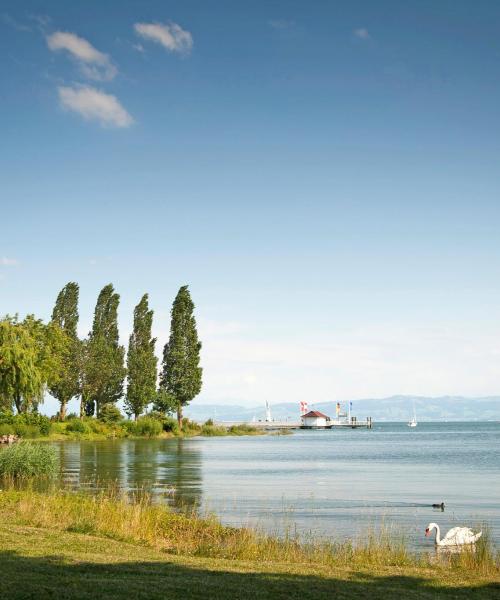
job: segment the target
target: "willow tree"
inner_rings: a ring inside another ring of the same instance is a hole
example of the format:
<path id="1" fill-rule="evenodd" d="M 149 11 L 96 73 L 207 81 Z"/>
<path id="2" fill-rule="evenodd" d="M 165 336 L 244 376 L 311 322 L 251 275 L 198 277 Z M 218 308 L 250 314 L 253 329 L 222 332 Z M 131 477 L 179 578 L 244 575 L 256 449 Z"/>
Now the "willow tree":
<path id="1" fill-rule="evenodd" d="M 95 309 L 92 329 L 83 347 L 82 360 L 82 393 L 81 416 L 86 411 L 91 414 L 96 410 L 98 415 L 102 406 L 118 401 L 123 395 L 124 380 L 126 373 L 124 362 L 125 348 L 119 344 L 119 336 L 117 314 L 120 296 L 115 292 L 112 284 L 108 284 L 100 292 Z"/>
<path id="2" fill-rule="evenodd" d="M 174 301 L 171 312 L 171 324 L 169 342 L 165 345 L 163 353 L 162 370 L 160 381 L 160 392 L 164 391 L 175 398 L 178 422 L 181 426 L 183 408 L 199 394 L 202 384 L 202 369 L 199 365 L 200 357 L 201 343 L 198 339 L 194 310 L 194 306 L 187 285 L 181 287 Z"/>
<path id="3" fill-rule="evenodd" d="M 13 404 L 18 413 L 36 410 L 42 401 L 46 387 L 52 385 L 56 385 L 60 378 L 63 370 L 65 352 L 67 351 L 67 338 L 63 331 L 56 325 L 51 323 L 47 325 L 32 315 L 28 315 L 21 323 L 17 318 L 7 317 L 0 322 L 0 404 L 11 411 Z"/>
<path id="4" fill-rule="evenodd" d="M 134 310 L 133 332 L 130 336 L 127 359 L 127 377 L 128 383 L 125 403 L 126 411 L 129 415 L 134 415 L 135 420 L 143 412 L 147 405 L 154 401 L 156 396 L 157 359 L 154 353 L 156 339 L 152 337 L 152 329 L 153 311 L 149 309 L 147 293 L 145 294 Z"/>
<path id="5" fill-rule="evenodd" d="M 59 414 L 61 419 L 65 419 L 67 405 L 69 401 L 80 393 L 80 360 L 81 344 L 77 335 L 77 328 L 79 316 L 78 309 L 79 285 L 74 282 L 69 282 L 58 294 L 52 315 L 52 323 L 58 325 L 67 337 L 67 350 L 64 357 L 63 368 L 58 382 L 49 389 L 50 393 L 60 402 L 60 409 Z"/>
<path id="6" fill-rule="evenodd" d="M 37 346 L 29 330 L 18 322 L 16 318 L 7 317 L 0 321 L 0 396 L 2 408 L 10 411 L 14 405 L 18 413 L 26 411 L 29 403 L 25 399 L 38 399 L 42 397 L 44 388 L 44 377 L 38 361 Z"/>

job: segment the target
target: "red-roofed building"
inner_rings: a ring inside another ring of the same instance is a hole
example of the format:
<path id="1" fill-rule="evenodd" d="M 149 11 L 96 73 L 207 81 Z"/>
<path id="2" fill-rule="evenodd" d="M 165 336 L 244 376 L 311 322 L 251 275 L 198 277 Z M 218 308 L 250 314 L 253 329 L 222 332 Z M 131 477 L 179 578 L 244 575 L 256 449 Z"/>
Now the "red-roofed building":
<path id="1" fill-rule="evenodd" d="M 318 411 L 313 410 L 301 416 L 301 428 L 313 429 L 322 428 L 330 428 L 332 425 L 330 417 Z"/>

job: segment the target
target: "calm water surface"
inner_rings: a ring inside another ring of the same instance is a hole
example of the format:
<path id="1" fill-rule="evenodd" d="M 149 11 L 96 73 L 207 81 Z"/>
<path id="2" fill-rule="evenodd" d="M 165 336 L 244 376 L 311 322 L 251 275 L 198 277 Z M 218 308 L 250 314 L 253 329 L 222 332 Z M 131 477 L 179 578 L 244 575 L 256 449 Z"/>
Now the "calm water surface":
<path id="1" fill-rule="evenodd" d="M 126 490 L 148 487 L 157 501 L 179 507 L 194 506 L 217 513 L 224 522 L 237 525 L 250 524 L 278 532 L 288 528 L 306 535 L 311 533 L 337 539 L 360 535 L 372 526 L 384 523 L 406 533 L 410 545 L 416 549 L 429 546 L 422 533 L 429 521 L 435 521 L 444 529 L 457 525 L 488 524 L 495 543 L 500 548 L 500 423 L 422 423 L 414 430 L 403 424 L 378 424 L 371 430 L 298 431 L 289 436 L 270 436 L 63 443 L 59 445 L 65 482 L 77 487 L 94 489 L 109 481 L 115 481 Z M 429 505 L 445 501 L 445 512 L 433 510 Z"/>

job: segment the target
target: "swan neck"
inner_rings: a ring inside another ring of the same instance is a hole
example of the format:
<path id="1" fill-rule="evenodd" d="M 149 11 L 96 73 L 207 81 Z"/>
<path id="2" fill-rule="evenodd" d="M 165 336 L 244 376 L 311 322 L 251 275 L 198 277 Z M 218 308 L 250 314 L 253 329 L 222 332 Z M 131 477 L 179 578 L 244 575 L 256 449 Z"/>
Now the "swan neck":
<path id="1" fill-rule="evenodd" d="M 440 534 L 440 530 L 439 525 L 435 524 L 436 533 L 435 540 L 437 544 L 439 544 L 441 540 Z"/>

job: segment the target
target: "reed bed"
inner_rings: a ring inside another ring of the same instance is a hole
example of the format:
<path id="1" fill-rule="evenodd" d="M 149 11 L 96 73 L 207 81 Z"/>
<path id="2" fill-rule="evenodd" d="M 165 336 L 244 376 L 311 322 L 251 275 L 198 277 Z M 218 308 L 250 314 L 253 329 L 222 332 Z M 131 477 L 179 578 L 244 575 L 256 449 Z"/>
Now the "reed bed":
<path id="1" fill-rule="evenodd" d="M 434 570 L 462 569 L 484 575 L 500 574 L 499 558 L 492 549 L 489 538 L 486 534 L 474 551 L 467 551 L 432 561 L 428 556 L 417 556 L 408 551 L 402 538 L 394 538 L 388 530 L 373 530 L 357 540 L 343 542 L 301 541 L 294 535 L 287 535 L 283 538 L 267 535 L 250 528 L 235 528 L 222 525 L 214 516 L 201 518 L 195 514 L 180 514 L 164 506 L 154 505 L 147 494 L 139 493 L 131 498 L 114 489 L 92 495 L 60 489 L 42 493 L 29 489 L 20 491 L 12 488 L 4 490 L 0 496 L 0 517 L 19 524 L 94 535 L 146 546 L 168 553 L 201 557 L 294 564 L 312 563 L 319 566 L 378 567 L 388 566 L 426 568 Z"/>
<path id="2" fill-rule="evenodd" d="M 50 478 L 55 476 L 59 470 L 59 460 L 55 448 L 42 444 L 37 444 L 29 442 L 18 442 L 0 451 L 0 477 L 6 479 L 29 479 L 35 477 Z"/>

